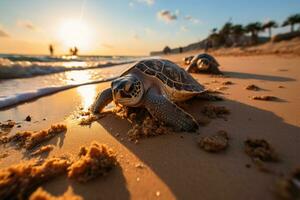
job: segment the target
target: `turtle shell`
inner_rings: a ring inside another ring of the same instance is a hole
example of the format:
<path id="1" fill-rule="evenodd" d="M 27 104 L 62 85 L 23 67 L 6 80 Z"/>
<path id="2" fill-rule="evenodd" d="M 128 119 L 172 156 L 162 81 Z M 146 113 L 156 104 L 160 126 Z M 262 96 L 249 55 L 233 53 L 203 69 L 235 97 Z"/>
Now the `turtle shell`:
<path id="1" fill-rule="evenodd" d="M 217 67 L 219 66 L 219 64 L 214 57 L 208 54 L 204 53 L 205 54 L 200 54 L 196 56 L 192 59 L 191 63 L 196 63 L 200 60 L 205 60 L 203 61 L 210 63 L 208 64 L 213 65 Z"/>
<path id="2" fill-rule="evenodd" d="M 143 73 L 149 76 L 156 77 L 161 83 L 166 85 L 175 90 L 180 92 L 199 93 L 204 91 L 204 87 L 197 82 L 192 76 L 183 69 L 174 63 L 168 60 L 160 59 L 146 59 L 148 60 L 143 60 L 138 62 L 134 66 L 127 70 L 124 74 L 127 73 L 133 68 L 137 69 Z"/>

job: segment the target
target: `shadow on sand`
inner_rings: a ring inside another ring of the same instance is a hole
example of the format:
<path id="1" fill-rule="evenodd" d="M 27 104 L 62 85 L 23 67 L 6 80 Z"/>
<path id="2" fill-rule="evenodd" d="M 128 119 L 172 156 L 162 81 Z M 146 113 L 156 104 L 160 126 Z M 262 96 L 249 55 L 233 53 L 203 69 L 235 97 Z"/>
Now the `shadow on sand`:
<path id="1" fill-rule="evenodd" d="M 292 78 L 286 77 L 285 77 L 269 75 L 254 74 L 248 73 L 237 72 L 229 71 L 224 71 L 224 74 L 229 76 L 233 78 L 246 79 L 253 79 L 269 81 L 282 82 L 292 81 L 296 81 L 297 80 Z"/>
<path id="2" fill-rule="evenodd" d="M 270 187 L 274 186 L 274 175 L 263 173 L 259 171 L 251 162 L 250 158 L 243 152 L 243 143 L 248 137 L 259 138 L 263 138 L 270 142 L 279 154 L 281 162 L 268 164 L 272 169 L 285 173 L 296 165 L 299 160 L 299 156 L 297 152 L 300 152 L 300 128 L 284 122 L 282 119 L 271 112 L 259 109 L 255 107 L 230 100 L 221 102 L 214 102 L 214 104 L 224 105 L 232 111 L 227 120 L 221 119 L 212 120 L 210 124 L 198 130 L 198 134 L 188 133 L 179 133 L 171 134 L 150 138 L 141 139 L 139 144 L 135 144 L 126 140 L 120 140 L 120 138 L 125 137 L 128 130 L 128 122 L 110 115 L 99 120 L 99 122 L 113 137 L 118 133 L 122 136 L 114 138 L 116 139 L 146 164 L 167 186 L 177 199 L 196 199 L 201 197 L 201 199 L 273 199 L 274 197 Z M 205 152 L 197 146 L 198 137 L 206 135 L 214 134 L 219 130 L 226 130 L 230 138 L 230 146 L 226 151 L 218 154 L 213 154 Z M 192 114 L 197 117 L 204 102 L 194 100 L 186 109 Z M 120 124 L 119 128 L 113 127 L 113 124 Z M 244 167 L 247 164 L 251 164 L 251 168 Z M 269 102 L 272 103 L 281 103 L 279 102 Z M 113 186 L 115 189 L 119 186 Z"/>
<path id="3" fill-rule="evenodd" d="M 120 199 L 120 197 L 125 200 L 130 199 L 130 195 L 128 191 L 126 186 L 126 182 L 121 167 L 116 167 L 104 177 L 99 177 L 89 181 L 86 183 L 79 183 L 73 180 L 68 179 L 66 176 L 61 176 L 54 179 L 44 184 L 42 187 L 47 191 L 53 195 L 57 196 L 61 195 L 67 191 L 70 186 L 74 193 L 88 200 L 111 199 Z"/>

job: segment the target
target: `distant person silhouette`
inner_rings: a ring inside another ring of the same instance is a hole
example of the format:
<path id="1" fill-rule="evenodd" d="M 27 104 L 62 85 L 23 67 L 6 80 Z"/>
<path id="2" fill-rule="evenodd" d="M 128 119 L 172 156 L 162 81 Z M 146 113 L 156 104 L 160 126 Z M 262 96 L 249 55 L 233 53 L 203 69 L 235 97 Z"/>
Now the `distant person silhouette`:
<path id="1" fill-rule="evenodd" d="M 70 48 L 69 51 L 72 56 L 77 56 L 78 52 L 78 48 L 75 46 L 74 48 Z"/>
<path id="2" fill-rule="evenodd" d="M 49 47 L 50 55 L 53 56 L 54 54 L 54 48 L 52 44 L 50 44 Z"/>
<path id="3" fill-rule="evenodd" d="M 77 56 L 78 52 L 78 49 L 75 45 L 74 50 L 74 56 Z"/>

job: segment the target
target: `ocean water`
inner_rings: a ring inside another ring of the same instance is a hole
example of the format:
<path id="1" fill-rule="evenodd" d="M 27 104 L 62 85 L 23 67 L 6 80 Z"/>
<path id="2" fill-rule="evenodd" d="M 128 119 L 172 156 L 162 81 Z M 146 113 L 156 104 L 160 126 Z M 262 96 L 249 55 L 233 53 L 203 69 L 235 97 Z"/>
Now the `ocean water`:
<path id="1" fill-rule="evenodd" d="M 97 83 L 110 80 L 120 75 L 121 72 L 127 68 L 132 64 L 132 63 L 144 58 L 140 57 L 134 57 L 94 56 L 60 56 L 60 57 L 20 55 L 0 54 L 0 109 L 11 106 L 37 98 L 48 94 L 83 85 Z"/>

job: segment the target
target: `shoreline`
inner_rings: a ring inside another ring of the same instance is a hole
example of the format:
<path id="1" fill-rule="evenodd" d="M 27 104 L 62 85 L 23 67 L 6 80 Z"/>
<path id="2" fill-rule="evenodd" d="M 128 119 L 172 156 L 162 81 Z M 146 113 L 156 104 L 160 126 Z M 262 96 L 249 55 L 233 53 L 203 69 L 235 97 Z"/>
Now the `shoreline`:
<path id="1" fill-rule="evenodd" d="M 47 143 L 56 146 L 49 154 L 43 156 L 49 158 L 69 154 L 76 157 L 80 146 L 84 145 L 88 146 L 93 141 L 105 144 L 116 151 L 119 167 L 114 168 L 107 176 L 98 178 L 85 184 L 81 184 L 68 180 L 64 175 L 42 184 L 43 189 L 54 195 L 61 195 L 71 186 L 75 194 L 87 199 L 193 199 L 200 196 L 204 199 L 275 199 L 274 189 L 277 176 L 272 174 L 261 172 L 244 152 L 244 141 L 250 138 L 265 138 L 279 154 L 280 162 L 266 163 L 266 167 L 285 175 L 295 167 L 299 165 L 300 124 L 297 112 L 300 108 L 299 98 L 295 91 L 300 87 L 300 57 L 287 58 L 274 56 L 235 57 L 219 56 L 215 57 L 221 64 L 221 70 L 230 77 L 216 77 L 204 74 L 192 74 L 194 78 L 207 88 L 212 89 L 228 87 L 220 91 L 225 100 L 218 102 L 206 102 L 193 100 L 187 104 L 185 109 L 195 117 L 201 117 L 201 109 L 206 105 L 225 106 L 231 113 L 225 118 L 218 118 L 210 119 L 210 123 L 202 127 L 195 133 L 171 133 L 155 137 L 140 139 L 137 144 L 128 140 L 127 133 L 132 126 L 128 121 L 112 114 L 108 114 L 89 126 L 80 126 L 77 117 L 83 108 L 85 112 L 97 93 L 110 86 L 108 82 L 77 87 L 47 96 L 0 112 L 0 122 L 10 119 L 20 123 L 20 128 L 14 127 L 8 135 L 27 130 L 36 131 L 49 128 L 51 124 L 60 123 L 66 124 L 68 128 L 66 134 L 52 139 Z M 213 154 L 204 151 L 197 146 L 197 142 L 200 137 L 213 135 L 220 130 L 228 131 L 229 141 L 229 147 L 223 152 Z M 0 159 L 0 169 L 4 168 L 14 164 L 30 160 L 23 151 L 17 150 L 12 146 L 0 146 L 0 151 L 9 153 L 7 157 Z M 255 95 L 272 95 L 284 100 L 279 102 L 252 100 L 250 97 Z M 182 55 L 171 55 L 164 57 L 182 66 Z M 259 91 L 249 91 L 244 88 L 252 83 L 263 89 Z M 32 117 L 32 122 L 23 121 L 28 114 Z M 222 85 L 227 81 L 231 81 L 233 85 Z M 119 67 L 114 67 L 110 70 L 118 71 Z M 144 166 L 140 168 L 135 166 Z"/>

